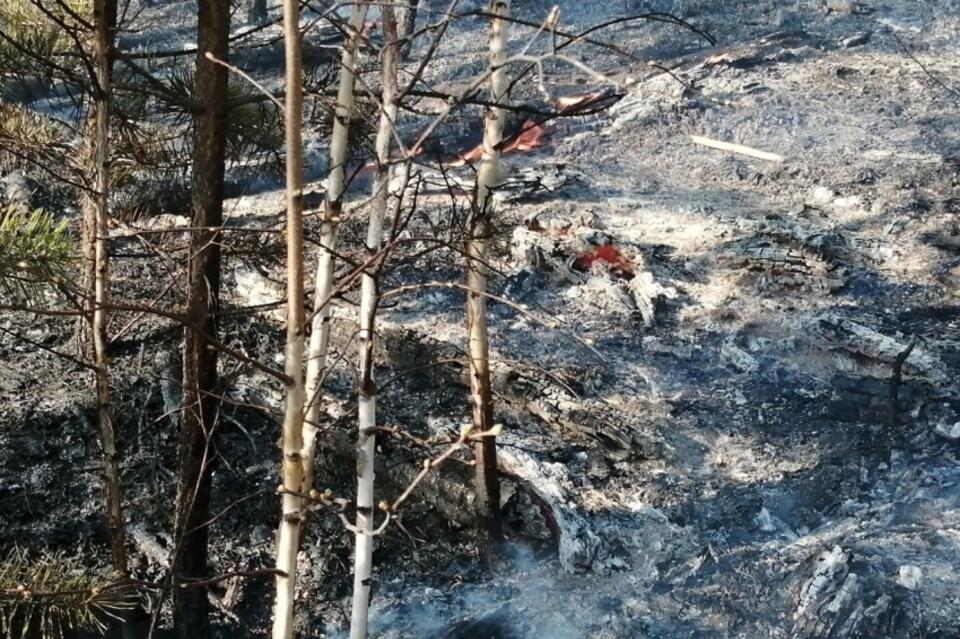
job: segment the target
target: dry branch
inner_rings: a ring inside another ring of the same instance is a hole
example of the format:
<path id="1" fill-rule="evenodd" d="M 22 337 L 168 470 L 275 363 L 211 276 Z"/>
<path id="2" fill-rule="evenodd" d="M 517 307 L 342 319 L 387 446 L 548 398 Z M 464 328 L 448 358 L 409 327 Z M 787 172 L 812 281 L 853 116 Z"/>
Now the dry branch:
<path id="1" fill-rule="evenodd" d="M 726 142 L 695 135 L 691 135 L 690 138 L 692 142 L 716 149 L 744 155 L 767 161 L 781 163 L 785 161 L 785 157 L 778 154 L 763 151 L 739 144 Z"/>

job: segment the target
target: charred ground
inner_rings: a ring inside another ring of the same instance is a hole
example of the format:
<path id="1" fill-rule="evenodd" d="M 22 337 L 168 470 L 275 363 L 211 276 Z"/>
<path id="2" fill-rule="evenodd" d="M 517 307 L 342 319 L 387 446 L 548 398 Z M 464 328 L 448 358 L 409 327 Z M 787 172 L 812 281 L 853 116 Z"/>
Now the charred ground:
<path id="1" fill-rule="evenodd" d="M 597 69 L 639 81 L 605 113 L 550 122 L 540 148 L 509 156 L 517 175 L 533 175 L 501 210 L 498 292 L 557 325 L 545 326 L 509 304 L 492 304 L 491 337 L 499 362 L 495 368 L 511 547 L 502 560 L 483 568 L 470 522 L 469 468 L 446 465 L 377 547 L 373 619 L 379 637 L 955 637 L 960 631 L 958 408 L 960 192 L 956 37 L 960 6 L 947 0 L 912 6 L 898 2 L 634 3 L 629 7 L 562 6 L 566 24 L 584 26 L 625 10 L 671 10 L 717 37 L 717 47 L 678 29 L 623 24 L 604 37 L 672 69 L 673 76 L 584 51 Z M 0 443 L 0 546 L 71 550 L 94 569 L 107 565 L 94 431 L 86 416 L 87 372 L 4 333 Z M 125 488 L 138 577 L 160 577 L 167 549 L 175 439 L 168 414 L 181 329 L 145 318 L 114 343 L 116 411 L 123 444 Z M 280 389 L 269 377 L 227 361 L 215 493 L 212 564 L 217 571 L 272 566 Z M 446 288 L 423 288 L 386 306 L 378 363 L 383 384 L 384 422 L 437 442 L 458 431 L 468 410 L 462 379 L 462 294 Z M 313 517 L 303 553 L 302 629 L 307 636 L 337 636 L 348 595 L 351 539 L 336 518 Z M 352 424 L 354 309 L 349 294 L 337 311 L 336 348 L 343 357 L 329 383 L 330 435 L 322 452 L 323 484 L 349 497 L 353 478 L 346 433 Z M 230 305 L 275 299 L 279 274 L 264 256 L 275 246 L 239 246 L 227 265 Z M 269 583 L 237 582 L 216 590 L 225 635 L 260 636 L 267 625 Z M 457 24 L 426 81 L 437 87 L 462 85 L 484 65 L 471 23 Z M 231 347 L 276 365 L 283 335 L 271 315 L 229 315 L 221 329 Z M 7 314 L 1 326 L 51 349 L 74 350 L 75 321 Z M 156 260 L 118 259 L 118 297 L 153 299 L 164 290 Z M 384 288 L 458 278 L 452 251 L 390 270 Z M 254 194 L 230 200 L 233 224 L 268 225 L 283 199 L 266 178 Z M 447 187 L 424 194 L 409 234 L 441 233 L 456 225 Z M 414 473 L 424 452 L 387 437 L 380 474 L 390 495 Z M 783 154 L 784 163 L 769 163 L 695 146 L 692 133 Z M 559 97 L 598 88 L 557 69 L 551 89 Z M 471 113 L 448 131 L 448 151 L 470 149 Z M 346 222 L 344 245 L 358 250 L 362 211 Z M 117 252 L 142 250 L 134 240 L 116 240 Z M 529 19 L 540 19 L 549 7 L 522 6 Z M 424 181 L 447 185 L 438 173 L 423 169 Z M 519 90 L 531 103 L 545 99 L 530 87 Z M 186 223 L 171 216 L 143 224 Z M 468 168 L 453 174 L 469 184 Z"/>

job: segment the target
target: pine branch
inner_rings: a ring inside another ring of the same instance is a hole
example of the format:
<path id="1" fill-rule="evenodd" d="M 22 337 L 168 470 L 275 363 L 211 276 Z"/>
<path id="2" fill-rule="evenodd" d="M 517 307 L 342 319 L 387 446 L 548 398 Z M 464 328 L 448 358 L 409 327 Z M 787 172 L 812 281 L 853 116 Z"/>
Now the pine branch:
<path id="1" fill-rule="evenodd" d="M 44 287 L 65 277 L 69 272 L 74 259 L 74 244 L 68 233 L 68 220 L 57 222 L 52 214 L 41 209 L 30 211 L 22 204 L 12 204 L 0 210 L 0 290 L 9 298 L 23 300 L 34 300 L 41 295 Z"/>
<path id="2" fill-rule="evenodd" d="M 80 630 L 105 631 L 107 618 L 116 618 L 119 612 L 130 608 L 133 604 L 134 591 L 128 587 L 114 587 L 108 579 L 84 572 L 77 565 L 62 554 L 53 554 L 33 559 L 17 548 L 0 561 L 0 637 L 7 639 L 19 638 L 34 632 L 44 639 L 61 639 L 70 632 Z"/>

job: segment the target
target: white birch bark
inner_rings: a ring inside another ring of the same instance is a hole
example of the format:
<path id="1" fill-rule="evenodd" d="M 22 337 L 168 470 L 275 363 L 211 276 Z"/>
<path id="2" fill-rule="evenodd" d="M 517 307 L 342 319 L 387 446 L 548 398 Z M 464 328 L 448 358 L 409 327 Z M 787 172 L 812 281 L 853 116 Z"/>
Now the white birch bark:
<path id="1" fill-rule="evenodd" d="M 286 89 L 285 114 L 287 240 L 287 323 L 285 370 L 287 376 L 286 401 L 282 435 L 283 458 L 282 463 L 282 515 L 279 527 L 276 566 L 285 575 L 276 577 L 276 591 L 272 639 L 292 639 L 294 626 L 294 605 L 296 594 L 297 558 L 302 510 L 302 498 L 298 496 L 303 487 L 302 438 L 304 398 L 303 374 L 304 330 L 305 321 L 303 301 L 304 289 L 303 260 L 302 193 L 303 183 L 301 122 L 302 116 L 302 59 L 299 24 L 299 0 L 284 0 L 285 78 Z"/>
<path id="2" fill-rule="evenodd" d="M 320 385 L 326 369 L 332 304 L 330 300 L 334 283 L 334 268 L 337 234 L 345 185 L 345 166 L 347 159 L 350 120 L 353 114 L 356 64 L 358 59 L 357 52 L 369 2 L 361 1 L 354 4 L 350 21 L 350 36 L 345 43 L 341 61 L 340 81 L 330 146 L 330 170 L 328 178 L 314 293 L 315 298 L 310 340 L 307 354 L 306 399 L 303 435 L 304 488 L 307 493 L 314 487 L 314 462 L 316 446 L 317 426 L 320 416 Z"/>
<path id="3" fill-rule="evenodd" d="M 378 303 L 378 275 L 381 259 L 377 256 L 382 247 L 385 218 L 389 207 L 390 163 L 391 142 L 398 109 L 397 100 L 397 62 L 399 55 L 398 46 L 393 44 L 384 48 L 382 56 L 382 111 L 376 140 L 377 172 L 373 188 L 373 203 L 369 219 L 366 243 L 366 256 L 370 263 L 362 274 L 359 324 L 358 445 L 358 476 L 355 560 L 350 639 L 366 639 L 372 572 L 374 502 L 376 405 L 377 393 L 373 370 L 373 352 L 376 333 L 376 311 Z M 390 4 L 382 6 L 384 41 L 388 43 L 397 41 L 397 27 L 394 9 Z"/>

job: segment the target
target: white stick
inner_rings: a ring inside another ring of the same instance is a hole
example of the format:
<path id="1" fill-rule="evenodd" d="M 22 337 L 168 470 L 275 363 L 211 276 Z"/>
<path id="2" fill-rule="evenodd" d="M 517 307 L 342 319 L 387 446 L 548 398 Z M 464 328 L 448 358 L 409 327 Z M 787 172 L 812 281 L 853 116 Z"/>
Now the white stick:
<path id="1" fill-rule="evenodd" d="M 692 142 L 716 149 L 744 155 L 767 161 L 782 163 L 786 158 L 781 155 L 756 149 L 742 145 L 734 143 L 725 142 L 695 135 L 689 135 Z"/>

